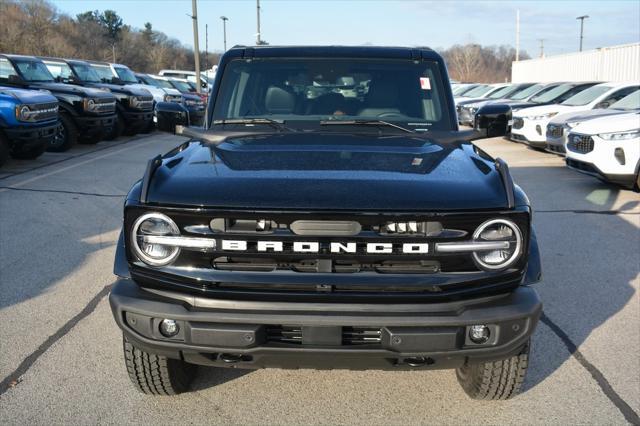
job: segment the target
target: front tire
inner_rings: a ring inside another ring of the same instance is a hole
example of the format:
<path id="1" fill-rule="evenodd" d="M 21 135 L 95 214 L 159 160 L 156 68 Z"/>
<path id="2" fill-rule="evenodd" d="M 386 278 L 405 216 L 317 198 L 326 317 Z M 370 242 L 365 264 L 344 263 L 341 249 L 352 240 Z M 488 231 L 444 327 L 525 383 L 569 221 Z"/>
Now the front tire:
<path id="1" fill-rule="evenodd" d="M 8 141 L 2 133 L 1 131 L 0 134 L 0 166 L 1 166 L 6 163 L 6 162 L 9 158 L 10 154 L 10 147 Z"/>
<path id="2" fill-rule="evenodd" d="M 519 392 L 522 384 L 525 378 L 528 366 L 530 341 L 525 346 L 519 354 L 502 360 L 474 363 L 467 363 L 463 366 L 455 370 L 458 381 L 468 396 L 474 399 L 487 400 L 505 400 L 516 396 Z"/>
<path id="3" fill-rule="evenodd" d="M 187 391 L 196 373 L 197 366 L 185 362 L 181 360 L 172 359 L 167 357 L 150 353 L 136 347 L 123 336 L 123 348 L 126 367 L 130 378 L 135 387 L 142 393 L 152 395 L 174 395 Z"/>
<path id="4" fill-rule="evenodd" d="M 75 145 L 77 144 L 78 138 L 78 130 L 75 124 L 67 114 L 61 113 L 59 117 L 61 123 L 59 131 L 53 140 L 49 144 L 46 151 L 53 152 L 63 152 L 67 151 Z"/>

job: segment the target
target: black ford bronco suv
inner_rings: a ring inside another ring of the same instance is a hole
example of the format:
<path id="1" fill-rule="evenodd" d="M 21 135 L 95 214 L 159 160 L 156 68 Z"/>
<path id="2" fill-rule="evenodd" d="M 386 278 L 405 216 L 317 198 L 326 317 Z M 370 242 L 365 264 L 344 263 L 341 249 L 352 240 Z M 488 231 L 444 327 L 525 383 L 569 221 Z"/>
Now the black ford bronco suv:
<path id="1" fill-rule="evenodd" d="M 486 117 L 479 112 L 474 131 L 459 132 L 445 64 L 439 55 L 428 49 L 361 47 L 235 47 L 222 57 L 210 99 L 205 129 L 184 129 L 182 134 L 191 138 L 167 153 L 150 160 L 143 178 L 133 186 L 125 201 L 123 229 L 117 247 L 114 271 L 119 278 L 110 295 L 111 309 L 123 333 L 125 366 L 136 388 L 147 394 L 173 394 L 187 390 L 198 365 L 243 368 L 455 369 L 459 381 L 471 398 L 506 399 L 517 393 L 527 370 L 530 339 L 541 312 L 541 301 L 531 285 L 540 279 L 541 265 L 528 198 L 512 180 L 506 162 L 492 158 L 468 141 L 494 134 L 484 125 L 510 116 Z"/>

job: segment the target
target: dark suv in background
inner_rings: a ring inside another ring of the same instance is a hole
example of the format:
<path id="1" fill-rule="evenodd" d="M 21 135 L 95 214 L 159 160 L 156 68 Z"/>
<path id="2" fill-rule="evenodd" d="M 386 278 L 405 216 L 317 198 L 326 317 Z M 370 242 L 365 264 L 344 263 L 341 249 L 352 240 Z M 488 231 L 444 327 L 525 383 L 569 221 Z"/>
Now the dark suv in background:
<path id="1" fill-rule="evenodd" d="M 112 84 L 103 82 L 89 63 L 84 61 L 55 58 L 41 58 L 54 77 L 61 82 L 104 90 L 113 94 L 117 101 L 117 118 L 112 132 L 108 135 L 108 139 L 114 139 L 125 133 L 131 135 L 146 130 L 149 126 L 152 119 L 152 107 L 149 103 L 151 96 L 147 90 L 124 85 Z"/>
<path id="2" fill-rule="evenodd" d="M 0 54 L 0 84 L 16 87 L 38 90 L 47 90 L 57 98 L 59 105 L 59 115 L 61 127 L 56 139 L 50 147 L 55 150 L 66 150 L 79 141 L 85 143 L 96 143 L 110 134 L 115 123 L 116 113 L 116 98 L 109 92 L 102 90 L 63 83 L 53 77 L 44 63 L 38 58 L 31 56 Z"/>

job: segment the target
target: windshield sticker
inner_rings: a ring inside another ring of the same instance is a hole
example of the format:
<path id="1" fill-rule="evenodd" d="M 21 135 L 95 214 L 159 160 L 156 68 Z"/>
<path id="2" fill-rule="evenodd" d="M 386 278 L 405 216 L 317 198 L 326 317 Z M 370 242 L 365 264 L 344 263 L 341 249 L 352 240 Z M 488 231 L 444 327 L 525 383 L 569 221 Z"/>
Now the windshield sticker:
<path id="1" fill-rule="evenodd" d="M 426 77 L 420 77 L 420 85 L 422 90 L 431 90 L 430 78 Z"/>

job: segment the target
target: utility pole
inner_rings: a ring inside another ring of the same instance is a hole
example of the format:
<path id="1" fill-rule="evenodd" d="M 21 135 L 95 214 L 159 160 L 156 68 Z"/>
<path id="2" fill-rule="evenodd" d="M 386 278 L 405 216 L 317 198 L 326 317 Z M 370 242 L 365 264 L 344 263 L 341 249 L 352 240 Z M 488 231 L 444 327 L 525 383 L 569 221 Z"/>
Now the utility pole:
<path id="1" fill-rule="evenodd" d="M 199 51 L 198 34 L 197 11 L 197 0 L 192 0 L 192 15 L 191 17 L 193 22 L 194 44 L 195 72 L 196 74 L 196 91 L 198 94 L 201 93 L 201 87 L 200 64 Z"/>
<path id="2" fill-rule="evenodd" d="M 256 45 L 261 45 L 261 38 L 260 19 L 260 0 L 256 0 L 257 21 L 257 26 L 256 41 Z"/>
<path id="3" fill-rule="evenodd" d="M 209 69 L 208 56 L 208 24 L 205 24 L 205 72 L 206 74 Z"/>
<path id="4" fill-rule="evenodd" d="M 588 15 L 584 15 L 576 18 L 576 19 L 581 21 L 580 24 L 580 35 L 579 50 L 581 53 L 583 46 L 583 38 L 584 20 L 590 17 Z"/>
<path id="5" fill-rule="evenodd" d="M 227 47 L 226 26 L 226 21 L 229 19 L 225 16 L 221 16 L 220 18 L 223 22 L 223 30 L 224 50 L 226 53 Z"/>
<path id="6" fill-rule="evenodd" d="M 520 13 L 519 8 L 516 12 L 516 54 L 515 61 L 517 62 L 519 61 L 520 41 Z"/>
<path id="7" fill-rule="evenodd" d="M 544 56 L 544 43 L 545 39 L 538 39 L 538 40 L 540 43 L 540 58 L 543 58 Z"/>

